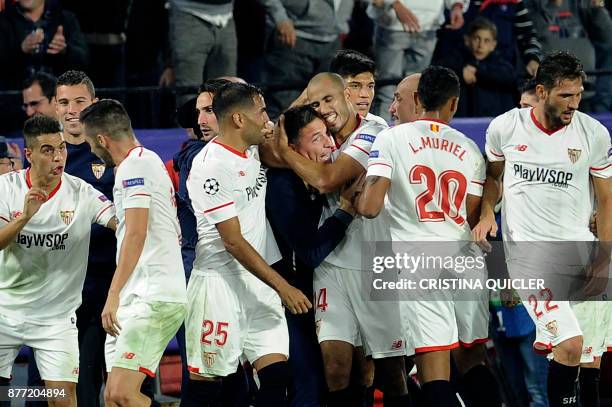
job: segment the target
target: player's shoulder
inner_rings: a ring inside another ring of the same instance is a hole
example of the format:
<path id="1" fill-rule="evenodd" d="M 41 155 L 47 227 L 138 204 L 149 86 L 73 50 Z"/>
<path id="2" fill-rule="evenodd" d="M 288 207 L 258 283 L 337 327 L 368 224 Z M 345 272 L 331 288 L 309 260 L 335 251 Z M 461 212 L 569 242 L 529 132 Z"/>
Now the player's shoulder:
<path id="1" fill-rule="evenodd" d="M 11 171 L 7 173 L 0 175 L 0 185 L 11 186 L 16 186 L 25 185 L 25 175 L 26 169 Z"/>
<path id="2" fill-rule="evenodd" d="M 361 136 L 370 136 L 371 142 L 381 132 L 389 128 L 389 127 L 384 120 L 381 122 L 373 120 L 362 118 L 360 124 L 354 133 L 356 140 Z"/>
<path id="3" fill-rule="evenodd" d="M 516 127 L 517 123 L 524 122 L 530 119 L 531 112 L 531 108 L 514 108 L 494 118 L 490 123 L 488 127 L 488 131 L 494 131 L 498 132 L 502 134 L 511 134 Z"/>
<path id="4" fill-rule="evenodd" d="M 379 116 L 375 115 L 371 113 L 369 113 L 365 116 L 364 120 L 377 123 L 378 124 L 384 127 L 389 127 L 388 122 L 387 124 L 386 120 Z"/>
<path id="5" fill-rule="evenodd" d="M 588 137 L 609 137 L 609 132 L 605 126 L 601 122 L 585 113 L 579 111 L 575 111 L 574 116 L 572 120 L 572 126 L 578 126 L 590 136 Z"/>

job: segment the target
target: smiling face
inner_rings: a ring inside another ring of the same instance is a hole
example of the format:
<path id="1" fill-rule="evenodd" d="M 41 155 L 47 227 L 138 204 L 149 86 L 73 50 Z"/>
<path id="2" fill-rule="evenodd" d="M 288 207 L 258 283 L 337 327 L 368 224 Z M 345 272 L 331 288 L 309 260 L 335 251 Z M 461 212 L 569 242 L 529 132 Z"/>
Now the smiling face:
<path id="1" fill-rule="evenodd" d="M 331 137 L 329 136 L 327 128 L 324 121 L 318 118 L 316 118 L 299 131 L 299 137 L 296 144 L 292 146 L 296 152 L 316 162 L 330 162 L 332 152 L 334 147 L 334 143 Z"/>
<path id="2" fill-rule="evenodd" d="M 53 179 L 60 178 L 63 173 L 67 156 L 66 143 L 61 133 L 43 134 L 35 138 L 35 142 L 30 146 L 25 148 L 25 155 L 34 170 L 41 176 L 48 179 Z"/>
<path id="3" fill-rule="evenodd" d="M 344 78 L 346 82 L 350 103 L 354 106 L 357 113 L 364 117 L 369 113 L 374 96 L 375 83 L 373 74 L 370 72 L 363 72 L 353 76 L 348 76 Z"/>
<path id="4" fill-rule="evenodd" d="M 323 118 L 327 127 L 332 134 L 338 133 L 346 124 L 350 115 L 350 109 L 348 103 L 348 98 L 344 89 L 328 79 L 322 79 L 308 85 L 307 94 L 310 104 Z"/>
<path id="5" fill-rule="evenodd" d="M 536 89 L 536 93 L 543 106 L 543 110 L 547 120 L 551 128 L 558 128 L 570 124 L 574 114 L 578 108 L 584 90 L 581 77 L 574 79 L 564 79 L 560 81 L 551 90 L 546 90 L 543 85 L 537 85 Z"/>
<path id="6" fill-rule="evenodd" d="M 57 114 L 55 103 L 55 97 L 50 101 L 43 93 L 41 86 L 38 82 L 33 82 L 31 86 L 23 90 L 22 89 L 23 108 L 28 118 L 29 118 L 35 115 L 44 115 L 55 118 Z"/>
<path id="7" fill-rule="evenodd" d="M 75 137 L 80 137 L 83 133 L 83 127 L 78 117 L 82 111 L 96 101 L 92 96 L 85 84 L 79 84 L 77 85 L 62 85 L 57 87 L 56 97 L 57 103 L 57 111 L 58 117 L 63 127 L 64 131 Z"/>

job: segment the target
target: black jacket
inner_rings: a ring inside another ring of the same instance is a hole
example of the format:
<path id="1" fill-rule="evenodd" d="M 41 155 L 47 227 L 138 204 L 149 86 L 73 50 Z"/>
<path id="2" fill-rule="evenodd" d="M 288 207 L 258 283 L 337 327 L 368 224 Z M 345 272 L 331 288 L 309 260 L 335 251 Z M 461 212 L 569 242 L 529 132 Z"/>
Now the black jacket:
<path id="1" fill-rule="evenodd" d="M 20 90 L 23 82 L 26 78 L 35 72 L 44 71 L 57 76 L 69 69 L 83 69 L 88 61 L 88 48 L 75 15 L 56 6 L 52 2 L 47 2 L 43 16 L 35 23 L 25 17 L 18 5 L 8 7 L 4 12 L 0 13 L 0 57 L 2 61 L 0 65 L 0 88 Z M 26 54 L 21 50 L 21 45 L 26 36 L 41 27 L 46 35 L 39 53 L 34 54 Z M 67 45 L 65 51 L 59 54 L 53 55 L 47 53 L 47 47 L 61 24 Z"/>

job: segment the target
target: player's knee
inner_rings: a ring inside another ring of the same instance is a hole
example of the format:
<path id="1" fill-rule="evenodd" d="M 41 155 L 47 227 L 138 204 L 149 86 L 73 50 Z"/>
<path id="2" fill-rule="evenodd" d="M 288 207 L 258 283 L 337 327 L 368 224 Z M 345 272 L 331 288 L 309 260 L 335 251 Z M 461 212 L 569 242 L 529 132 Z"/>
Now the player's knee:
<path id="1" fill-rule="evenodd" d="M 477 344 L 472 347 L 468 348 L 464 347 L 457 348 L 452 352 L 453 358 L 460 373 L 464 374 L 474 367 L 482 364 L 485 359 L 485 348 L 484 344 Z"/>
<path id="2" fill-rule="evenodd" d="M 263 368 L 257 372 L 258 380 L 259 378 L 261 388 L 271 388 L 286 387 L 289 382 L 290 372 L 287 361 L 277 362 L 269 365 Z"/>
<path id="3" fill-rule="evenodd" d="M 555 347 L 554 351 L 555 359 L 557 359 L 559 363 L 565 364 L 569 364 L 574 365 L 579 363 L 581 356 L 583 348 L 583 340 L 582 336 L 578 336 L 565 340 Z"/>
<path id="4" fill-rule="evenodd" d="M 351 365 L 347 363 L 341 359 L 332 358 L 325 362 L 325 374 L 328 386 L 331 390 L 341 389 L 347 387 L 350 381 L 350 377 Z"/>

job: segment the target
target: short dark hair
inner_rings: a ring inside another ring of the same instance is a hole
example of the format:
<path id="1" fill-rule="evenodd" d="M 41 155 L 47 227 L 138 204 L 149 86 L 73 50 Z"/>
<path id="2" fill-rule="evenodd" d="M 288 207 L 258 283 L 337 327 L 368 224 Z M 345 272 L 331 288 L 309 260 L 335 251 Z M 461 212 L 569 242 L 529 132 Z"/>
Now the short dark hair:
<path id="1" fill-rule="evenodd" d="M 523 94 L 521 93 L 535 94 L 536 83 L 535 78 L 529 78 L 525 80 L 520 89 L 520 93 Z"/>
<path id="2" fill-rule="evenodd" d="M 58 77 L 57 82 L 57 87 L 62 86 L 74 86 L 84 84 L 87 88 L 92 98 L 95 98 L 95 89 L 92 81 L 84 72 L 80 71 L 73 70 L 69 70 L 64 73 Z"/>
<path id="3" fill-rule="evenodd" d="M 134 136 L 129 117 L 124 107 L 119 101 L 112 99 L 103 99 L 89 106 L 80 113 L 80 121 L 87 129 L 87 134 L 102 134 L 112 139 L 117 140 Z"/>
<path id="4" fill-rule="evenodd" d="M 232 83 L 230 82 L 220 87 L 213 99 L 212 109 L 219 121 L 229 113 L 231 109 L 238 107 L 252 107 L 254 103 L 253 99 L 257 96 L 263 96 L 262 91 L 253 85 L 240 83 Z"/>
<path id="5" fill-rule="evenodd" d="M 458 97 L 460 93 L 460 84 L 459 79 L 453 71 L 445 67 L 437 66 L 430 66 L 423 71 L 418 85 L 417 93 L 424 110 L 429 111 L 434 111 L 442 107 L 447 101 L 453 97 Z"/>
<path id="6" fill-rule="evenodd" d="M 309 124 L 317 118 L 323 120 L 320 114 L 313 108 L 309 105 L 304 105 L 291 108 L 284 112 L 284 127 L 290 144 L 298 144 L 300 137 L 300 132 L 305 126 Z"/>
<path id="7" fill-rule="evenodd" d="M 546 90 L 550 90 L 562 81 L 567 79 L 574 80 L 579 78 L 585 81 L 586 77 L 582 64 L 578 58 L 571 53 L 564 51 L 558 51 L 547 54 L 542 60 L 538 68 L 535 78 L 536 84 L 541 84 Z"/>
<path id="8" fill-rule="evenodd" d="M 224 85 L 232 82 L 225 79 L 209 79 L 200 86 L 198 90 L 198 95 L 204 92 L 211 93 L 214 97 L 219 89 Z"/>
<path id="9" fill-rule="evenodd" d="M 497 28 L 495 24 L 487 18 L 483 17 L 476 17 L 469 26 L 467 32 L 470 37 L 477 32 L 475 31 L 483 30 L 487 30 L 490 32 L 494 39 L 497 39 Z"/>
<path id="10" fill-rule="evenodd" d="M 54 134 L 61 133 L 62 129 L 58 120 L 54 118 L 42 115 L 36 115 L 25 121 L 23 129 L 24 141 L 26 147 L 31 148 L 34 144 L 39 136 L 46 134 Z"/>
<path id="11" fill-rule="evenodd" d="M 43 72 L 37 72 L 30 77 L 25 80 L 22 87 L 22 91 L 34 85 L 32 84 L 38 83 L 41 88 L 43 94 L 50 102 L 56 95 L 56 87 L 57 79 L 53 76 L 47 73 Z"/>
<path id="12" fill-rule="evenodd" d="M 376 64 L 371 58 L 357 51 L 348 49 L 344 49 L 337 52 L 331 62 L 330 72 L 336 73 L 344 77 L 351 76 L 355 76 L 361 73 L 368 72 L 375 76 L 376 68 Z"/>

